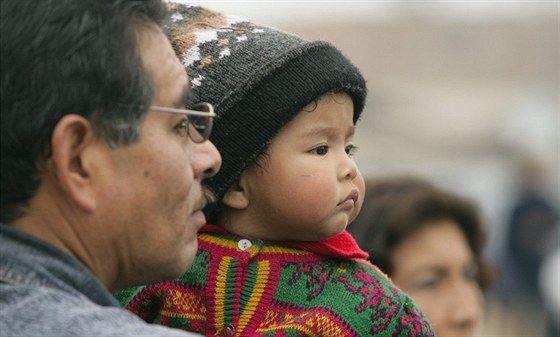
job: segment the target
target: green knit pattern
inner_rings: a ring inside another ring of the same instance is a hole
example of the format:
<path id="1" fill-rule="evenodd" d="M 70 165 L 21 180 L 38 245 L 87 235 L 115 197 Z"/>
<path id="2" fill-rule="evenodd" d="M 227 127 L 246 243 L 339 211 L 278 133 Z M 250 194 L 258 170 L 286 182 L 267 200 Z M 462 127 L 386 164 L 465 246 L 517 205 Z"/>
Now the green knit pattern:
<path id="1" fill-rule="evenodd" d="M 365 260 L 332 258 L 302 250 L 254 240 L 250 248 L 243 250 L 237 245 L 241 238 L 223 233 L 200 233 L 199 238 L 199 251 L 191 269 L 177 280 L 121 291 L 116 297 L 131 310 L 146 320 L 212 336 L 228 328 L 237 336 L 323 336 L 327 337 L 372 336 L 433 336 L 431 326 L 417 308 L 412 299 L 397 288 L 382 272 Z"/>

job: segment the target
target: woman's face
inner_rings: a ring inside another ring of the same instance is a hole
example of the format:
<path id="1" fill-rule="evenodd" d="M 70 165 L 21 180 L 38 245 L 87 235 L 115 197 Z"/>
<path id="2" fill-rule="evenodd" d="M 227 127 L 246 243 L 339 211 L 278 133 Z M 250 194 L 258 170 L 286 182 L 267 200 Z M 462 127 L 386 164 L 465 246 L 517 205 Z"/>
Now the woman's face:
<path id="1" fill-rule="evenodd" d="M 394 269 L 392 277 L 394 283 L 411 296 L 432 324 L 438 337 L 459 336 L 463 337 L 474 336 L 481 315 L 482 293 L 477 283 L 476 278 L 478 269 L 465 237 L 458 224 L 451 220 L 441 220 L 431 223 L 427 223 L 423 227 L 399 244 L 393 251 L 392 258 Z"/>

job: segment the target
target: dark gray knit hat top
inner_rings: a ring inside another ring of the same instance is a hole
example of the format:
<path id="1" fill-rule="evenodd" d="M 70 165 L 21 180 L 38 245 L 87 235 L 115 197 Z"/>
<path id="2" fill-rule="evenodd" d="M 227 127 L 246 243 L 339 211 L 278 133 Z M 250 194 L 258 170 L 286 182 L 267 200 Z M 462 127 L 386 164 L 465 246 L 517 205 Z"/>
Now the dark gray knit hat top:
<path id="1" fill-rule="evenodd" d="M 358 69 L 331 44 L 323 41 L 307 41 L 296 36 L 269 27 L 257 25 L 242 18 L 214 12 L 205 8 L 180 4 L 168 4 L 169 16 L 166 24 L 173 47 L 186 69 L 191 82 L 195 102 L 208 102 L 214 105 L 217 116 L 210 139 L 222 155 L 222 167 L 218 174 L 206 182 L 215 192 L 220 202 L 228 189 L 248 166 L 262 153 L 284 125 L 288 123 L 306 106 L 327 92 L 346 92 L 352 97 L 354 108 L 354 123 L 358 120 L 365 104 L 366 84 Z M 216 221 L 212 210 L 207 210 L 210 222 Z"/>

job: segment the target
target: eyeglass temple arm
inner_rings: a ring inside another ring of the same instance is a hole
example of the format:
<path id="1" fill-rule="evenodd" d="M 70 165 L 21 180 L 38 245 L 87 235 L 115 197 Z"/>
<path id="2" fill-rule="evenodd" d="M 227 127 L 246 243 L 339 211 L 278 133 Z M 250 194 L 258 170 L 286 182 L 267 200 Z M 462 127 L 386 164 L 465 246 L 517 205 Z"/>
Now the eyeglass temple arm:
<path id="1" fill-rule="evenodd" d="M 197 110 L 183 109 L 178 109 L 165 107 L 155 106 L 150 106 L 149 109 L 151 110 L 172 113 L 190 115 L 206 117 L 216 117 L 216 115 L 212 108 L 210 104 L 206 105 L 209 107 L 210 111 L 206 112 L 196 111 Z"/>

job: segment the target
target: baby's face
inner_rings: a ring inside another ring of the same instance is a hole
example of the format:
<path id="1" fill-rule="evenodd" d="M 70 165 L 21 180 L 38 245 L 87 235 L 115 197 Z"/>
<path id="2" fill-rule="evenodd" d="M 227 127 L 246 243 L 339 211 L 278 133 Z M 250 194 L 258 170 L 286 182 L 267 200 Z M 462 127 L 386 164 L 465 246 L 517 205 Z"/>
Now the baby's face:
<path id="1" fill-rule="evenodd" d="M 342 232 L 357 215 L 362 205 L 365 190 L 363 178 L 352 157 L 355 148 L 353 144 L 354 127 L 353 118 L 353 102 L 347 94 L 337 93 L 323 95 L 316 104 L 312 103 L 298 114 L 296 118 L 283 128 L 270 144 L 261 166 L 253 165 L 243 173 L 240 181 L 248 196 L 249 201 L 243 223 L 239 223 L 237 229 L 233 223 L 231 227 L 248 236 L 269 240 L 296 240 L 313 241 L 322 240 Z"/>

